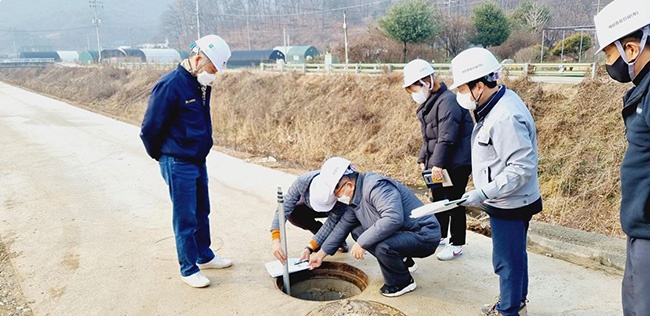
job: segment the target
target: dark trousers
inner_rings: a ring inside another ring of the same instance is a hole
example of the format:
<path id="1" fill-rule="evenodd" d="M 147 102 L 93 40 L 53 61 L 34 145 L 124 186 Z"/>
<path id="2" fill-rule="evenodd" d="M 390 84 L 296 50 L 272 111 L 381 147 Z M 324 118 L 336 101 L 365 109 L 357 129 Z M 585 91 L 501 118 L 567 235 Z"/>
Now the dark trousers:
<path id="1" fill-rule="evenodd" d="M 622 296 L 623 314 L 626 316 L 635 316 L 650 315 L 650 240 L 627 237 L 626 263 L 622 286 Z"/>
<path id="2" fill-rule="evenodd" d="M 503 219 L 490 216 L 490 220 L 493 248 L 492 257 L 494 272 L 499 276 L 500 290 L 500 301 L 497 306 L 497 310 L 506 316 L 517 315 L 522 301 L 526 300 L 528 288 L 528 261 L 526 247 L 527 231 L 529 226 L 530 216 L 526 219 Z"/>
<path id="3" fill-rule="evenodd" d="M 329 214 L 326 212 L 317 212 L 310 208 L 304 204 L 300 204 L 295 206 L 288 218 L 289 222 L 298 227 L 303 229 L 308 230 L 314 234 L 316 234 L 323 224 L 315 218 L 326 218 Z"/>
<path id="4" fill-rule="evenodd" d="M 205 164 L 197 164 L 169 156 L 164 155 L 160 157 L 159 163 L 162 176 L 169 187 L 169 192 L 173 207 L 172 219 L 178 259 L 182 276 L 188 276 L 200 271 L 196 263 L 202 264 L 212 260 L 215 256 L 210 247 L 211 243 L 209 219 L 210 207 L 208 189 L 208 177 Z"/>
<path id="5" fill-rule="evenodd" d="M 433 254 L 438 246 L 439 242 L 439 237 L 432 242 L 423 242 L 417 237 L 415 232 L 407 231 L 397 231 L 393 235 L 366 249 L 369 252 L 376 258 L 379 264 L 385 284 L 389 286 L 403 286 L 408 284 L 411 276 L 404 262 L 404 258 L 408 257 L 415 258 L 424 258 Z M 355 241 L 364 231 L 362 227 L 358 226 L 351 232 L 352 236 Z"/>
<path id="6" fill-rule="evenodd" d="M 465 207 L 460 206 L 451 210 L 436 214 L 436 217 L 440 224 L 442 238 L 446 238 L 451 224 L 451 232 L 450 243 L 458 246 L 466 244 L 466 211 Z M 471 166 L 464 166 L 453 169 L 447 170 L 454 186 L 431 189 L 433 202 L 446 199 L 453 200 L 461 198 L 465 191 L 471 171 Z"/>

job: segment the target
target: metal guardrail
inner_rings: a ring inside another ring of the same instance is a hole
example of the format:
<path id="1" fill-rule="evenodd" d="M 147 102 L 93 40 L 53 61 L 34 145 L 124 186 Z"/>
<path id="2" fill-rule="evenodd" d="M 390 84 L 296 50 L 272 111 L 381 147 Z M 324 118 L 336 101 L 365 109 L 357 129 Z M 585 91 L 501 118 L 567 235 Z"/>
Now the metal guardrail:
<path id="1" fill-rule="evenodd" d="M 42 68 L 52 64 L 56 61 L 51 58 L 13 58 L 11 59 L 0 59 L 0 68 Z"/>
<path id="2" fill-rule="evenodd" d="M 263 64 L 260 64 L 260 71 L 283 72 L 294 72 L 328 74 L 342 73 L 355 74 L 383 74 L 395 72 L 399 73 L 403 71 L 405 64 L 297 64 Z M 564 64 L 556 63 L 530 63 L 528 64 L 503 64 L 502 73 L 509 76 L 520 76 L 525 74 L 529 76 L 544 77 L 572 77 L 581 78 L 590 77 L 594 79 L 597 67 L 597 63 L 568 63 Z M 431 64 L 436 72 L 442 75 L 451 75 L 451 64 Z"/>
<path id="3" fill-rule="evenodd" d="M 399 73 L 403 72 L 405 64 L 289 64 L 267 64 L 261 63 L 260 71 L 281 72 L 294 72 L 324 74 L 335 74 L 339 73 L 356 74 L 367 74 L 374 75 L 391 73 L 395 72 Z M 537 77 L 595 78 L 598 63 L 529 63 L 527 64 L 504 64 L 501 73 L 507 76 L 518 76 L 525 75 Z M 55 59 L 47 58 L 35 58 L 19 59 L 0 59 L 0 68 L 26 68 L 45 67 L 55 63 Z M 120 62 L 113 65 L 121 69 L 171 70 L 177 67 L 178 63 L 152 63 Z M 451 64 L 431 64 L 436 72 L 442 76 L 451 75 Z"/>
<path id="4" fill-rule="evenodd" d="M 141 63 L 135 62 L 120 62 L 115 64 L 117 68 L 122 69 L 127 69 L 131 70 L 136 69 L 159 70 L 170 70 L 176 68 L 178 65 L 178 63 L 147 63 L 139 62 Z"/>

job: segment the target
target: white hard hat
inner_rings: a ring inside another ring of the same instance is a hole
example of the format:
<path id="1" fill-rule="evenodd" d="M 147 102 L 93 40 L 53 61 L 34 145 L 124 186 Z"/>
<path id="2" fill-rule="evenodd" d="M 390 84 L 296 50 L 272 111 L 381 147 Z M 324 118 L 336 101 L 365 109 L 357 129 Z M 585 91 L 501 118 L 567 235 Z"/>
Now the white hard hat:
<path id="1" fill-rule="evenodd" d="M 628 35 L 650 24 L 650 1 L 646 0 L 614 0 L 600 11 L 594 18 L 599 47 L 597 53 L 603 50 L 603 48 Z"/>
<path id="2" fill-rule="evenodd" d="M 421 79 L 430 75 L 434 73 L 434 70 L 430 63 L 424 60 L 420 59 L 415 59 L 406 64 L 403 70 L 403 75 L 404 83 L 402 87 L 406 88 L 410 86 Z"/>
<path id="3" fill-rule="evenodd" d="M 483 77 L 500 69 L 502 66 L 497 60 L 491 52 L 484 48 L 474 47 L 466 50 L 457 55 L 451 62 L 451 67 L 453 79 L 453 83 L 450 87 L 450 89 L 455 89 L 464 84 Z"/>
<path id="4" fill-rule="evenodd" d="M 333 157 L 324 162 L 318 175 L 313 178 L 309 188 L 310 194 L 310 203 L 313 209 L 318 212 L 326 212 L 331 210 L 335 204 L 337 200 L 334 194 L 334 191 L 338 183 L 350 166 L 350 161 L 344 158 L 338 157 Z"/>
<path id="5" fill-rule="evenodd" d="M 231 56 L 231 52 L 229 47 L 227 43 L 220 37 L 216 35 L 212 34 L 211 35 L 207 35 L 201 38 L 196 41 L 196 46 L 207 56 L 217 69 L 221 74 L 223 67 Z"/>

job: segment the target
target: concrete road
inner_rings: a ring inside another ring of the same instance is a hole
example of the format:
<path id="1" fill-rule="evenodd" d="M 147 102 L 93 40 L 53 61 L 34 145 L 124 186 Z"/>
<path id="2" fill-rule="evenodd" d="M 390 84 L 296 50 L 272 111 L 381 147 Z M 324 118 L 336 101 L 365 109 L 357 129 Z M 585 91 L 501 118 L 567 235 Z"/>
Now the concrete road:
<path id="1" fill-rule="evenodd" d="M 180 281 L 170 221 L 170 202 L 156 162 L 147 157 L 138 137 L 138 127 L 119 122 L 60 102 L 0 83 L 0 234 L 12 255 L 12 262 L 24 294 L 36 315 L 304 315 L 324 303 L 294 299 L 279 292 L 262 265 L 271 260 L 269 227 L 275 206 L 276 186 L 287 188 L 295 176 L 247 163 L 215 151 L 210 154 L 208 164 L 211 184 L 213 248 L 221 255 L 235 260 L 231 269 L 205 271 L 213 285 L 204 289 L 192 289 Z M 386 298 L 378 294 L 382 279 L 374 257 L 359 262 L 342 253 L 329 259 L 350 263 L 364 270 L 370 277 L 370 286 L 356 298 L 386 303 L 409 315 L 475 315 L 481 303 L 490 303 L 497 293 L 497 277 L 492 273 L 490 239 L 470 232 L 464 256 L 452 262 L 440 262 L 433 257 L 419 260 L 420 269 L 413 274 L 419 286 L 416 291 L 398 298 Z M 540 255 L 530 254 L 530 291 L 529 315 L 620 315 L 620 277 L 608 275 Z M 291 252 L 296 256 L 309 239 L 310 234 L 289 225 L 288 235 Z"/>

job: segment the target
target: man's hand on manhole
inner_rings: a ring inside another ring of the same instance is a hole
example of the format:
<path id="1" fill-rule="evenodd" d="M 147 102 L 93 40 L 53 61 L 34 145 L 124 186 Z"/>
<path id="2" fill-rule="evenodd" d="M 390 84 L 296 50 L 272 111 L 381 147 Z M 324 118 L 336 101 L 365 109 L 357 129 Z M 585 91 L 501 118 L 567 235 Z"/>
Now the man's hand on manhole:
<path id="1" fill-rule="evenodd" d="M 317 252 L 311 256 L 310 261 L 309 259 L 310 270 L 312 270 L 321 266 L 324 258 L 328 255 L 326 254 L 322 249 Z"/>

